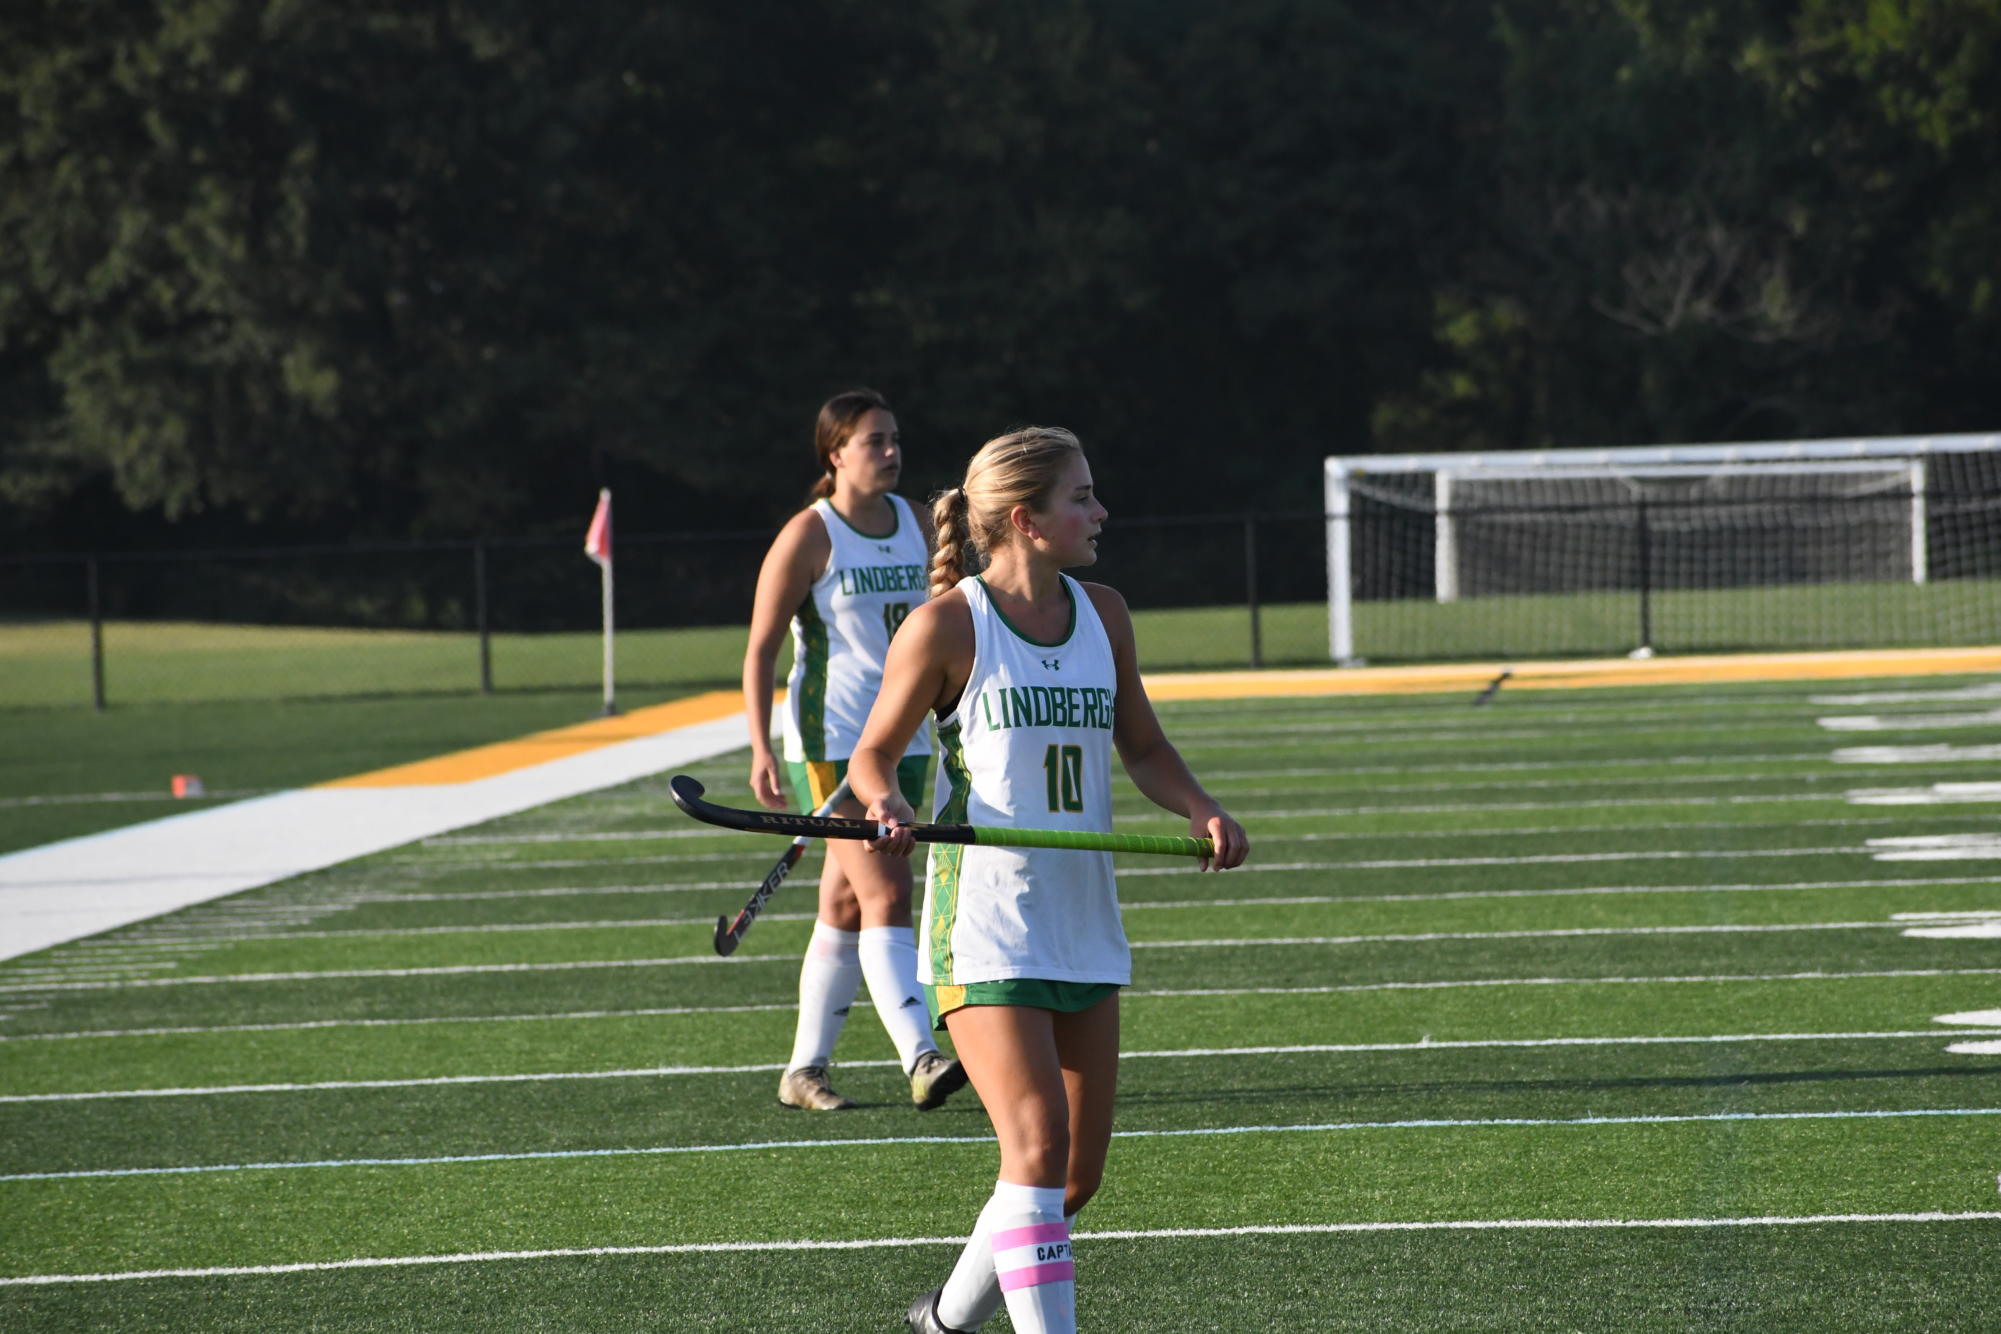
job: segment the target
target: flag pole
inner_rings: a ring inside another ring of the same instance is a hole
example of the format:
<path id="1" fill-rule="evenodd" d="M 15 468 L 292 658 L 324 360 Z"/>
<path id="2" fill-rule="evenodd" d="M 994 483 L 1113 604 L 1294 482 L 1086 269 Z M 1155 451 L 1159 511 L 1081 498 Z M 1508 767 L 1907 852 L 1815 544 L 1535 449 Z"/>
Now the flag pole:
<path id="1" fill-rule="evenodd" d="M 616 715 L 614 655 L 614 590 L 611 521 L 611 494 L 609 488 L 601 488 L 597 504 L 584 544 L 586 555 L 599 565 L 601 573 L 603 662 L 603 715 Z"/>
<path id="2" fill-rule="evenodd" d="M 603 641 L 603 715 L 608 716 L 615 715 L 618 711 L 615 699 L 614 638 L 614 579 L 612 563 L 607 559 L 601 568 Z"/>

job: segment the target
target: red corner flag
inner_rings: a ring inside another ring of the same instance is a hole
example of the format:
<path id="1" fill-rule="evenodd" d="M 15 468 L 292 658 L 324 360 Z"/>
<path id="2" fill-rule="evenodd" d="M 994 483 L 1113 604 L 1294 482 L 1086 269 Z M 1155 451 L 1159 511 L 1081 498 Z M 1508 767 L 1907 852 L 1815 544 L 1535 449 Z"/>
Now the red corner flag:
<path id="1" fill-rule="evenodd" d="M 595 511 L 584 542 L 584 551 L 588 557 L 602 566 L 608 566 L 611 561 L 611 498 L 609 488 L 601 489 Z"/>

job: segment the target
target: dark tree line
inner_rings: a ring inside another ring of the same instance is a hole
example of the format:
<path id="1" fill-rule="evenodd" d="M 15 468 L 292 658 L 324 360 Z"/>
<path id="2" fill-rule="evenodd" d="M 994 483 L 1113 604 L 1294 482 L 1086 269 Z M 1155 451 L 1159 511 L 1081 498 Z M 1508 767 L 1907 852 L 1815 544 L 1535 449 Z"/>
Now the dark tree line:
<path id="1" fill-rule="evenodd" d="M 1312 506 L 1323 454 L 1994 429 L 2001 420 L 2001 7 L 1984 0 L 1716 4 L 1679 0 L 1235 0 L 931 0 L 768 3 L 302 0 L 22 0 L 0 15 L 0 519 L 10 548 L 570 531 L 600 481 L 618 486 L 626 523 L 654 531 L 767 524 L 797 502 L 809 478 L 810 413 L 828 391 L 868 382 L 898 403 L 918 487 L 939 483 L 989 433 L 1031 420 L 1073 425 L 1093 447 L 1113 507 L 1150 514 Z"/>

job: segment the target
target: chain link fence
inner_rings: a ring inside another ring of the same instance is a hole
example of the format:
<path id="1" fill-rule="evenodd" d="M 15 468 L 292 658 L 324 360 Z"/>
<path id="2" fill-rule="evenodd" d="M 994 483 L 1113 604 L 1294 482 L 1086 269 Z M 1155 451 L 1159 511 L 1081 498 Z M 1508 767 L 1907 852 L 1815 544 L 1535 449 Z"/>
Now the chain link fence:
<path id="1" fill-rule="evenodd" d="M 0 707 L 59 707 L 134 702 L 593 689 L 602 683 L 599 571 L 570 537 L 0 557 Z M 1089 575 L 1120 588 L 1140 620 L 1143 658 L 1150 671 L 1326 662 L 1324 529 L 1314 513 L 1119 520 L 1107 531 L 1101 562 Z M 620 535 L 615 546 L 616 687 L 621 691 L 729 687 L 737 683 L 757 573 L 773 532 L 737 530 L 701 533 Z"/>

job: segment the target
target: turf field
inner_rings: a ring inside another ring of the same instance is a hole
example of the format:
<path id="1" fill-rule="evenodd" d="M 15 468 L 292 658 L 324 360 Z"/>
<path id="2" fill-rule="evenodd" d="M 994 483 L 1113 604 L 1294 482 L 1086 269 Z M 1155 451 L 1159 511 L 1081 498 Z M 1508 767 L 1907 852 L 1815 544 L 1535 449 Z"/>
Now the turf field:
<path id="1" fill-rule="evenodd" d="M 105 694 L 110 707 L 212 703 L 243 705 L 366 698 L 476 696 L 481 684 L 480 644 L 476 633 L 261 626 L 220 623 L 111 621 L 103 629 Z M 82 620 L 0 621 L 0 717 L 13 710 L 90 710 L 94 699 L 90 625 Z M 740 625 L 673 629 L 621 629 L 614 644 L 619 699 L 739 685 L 747 630 Z M 601 692 L 603 643 L 597 634 L 492 634 L 487 650 L 495 698 L 537 692 Z M 1251 663 L 1251 613 L 1242 606 L 1140 612 L 1135 616 L 1152 670 L 1245 667 Z M 1264 664 L 1325 665 L 1329 639 L 1324 603 L 1266 605 L 1260 609 L 1257 643 Z M 789 644 L 777 664 L 781 678 L 790 665 Z"/>
<path id="2" fill-rule="evenodd" d="M 1140 857 L 1120 866 L 1137 979 L 1128 996 L 1120 1115 L 1108 1186 L 1078 1223 L 1079 1309 L 1085 1330 L 1969 1331 L 1990 1329 L 2001 1232 L 2001 1056 L 1948 1050 L 2001 1037 L 1973 1016 L 2001 1008 L 2001 854 L 1993 789 L 1934 787 L 1982 780 L 2001 746 L 2001 697 L 1987 681 L 1933 679 L 1501 694 L 1479 709 L 1464 695 L 1172 704 L 1161 710 L 1193 765 L 1251 828 L 1254 865 L 1216 878 Z M 0 965 L 0 1330 L 893 1330 L 908 1298 L 940 1281 L 988 1188 L 997 1158 L 970 1093 L 925 1116 L 905 1105 L 881 1029 L 858 1007 L 838 1054 L 837 1085 L 866 1105 L 831 1118 L 781 1110 L 772 1100 L 811 899 L 789 887 L 729 961 L 708 948 L 715 916 L 738 907 L 781 845 L 691 825 L 669 808 L 662 776 L 408 847 Z M 719 795 L 741 788 L 741 755 L 693 769 Z M 1120 786 L 1121 829 L 1175 831 Z"/>

